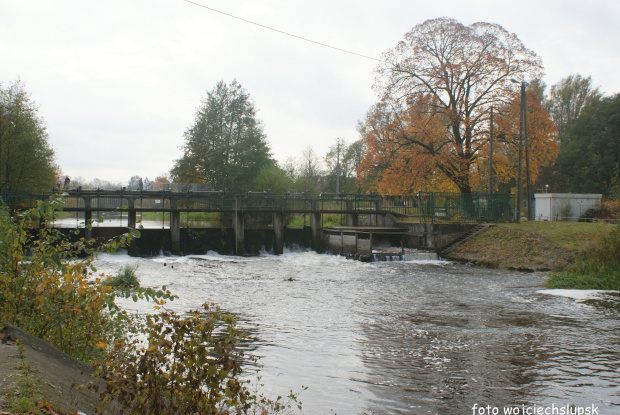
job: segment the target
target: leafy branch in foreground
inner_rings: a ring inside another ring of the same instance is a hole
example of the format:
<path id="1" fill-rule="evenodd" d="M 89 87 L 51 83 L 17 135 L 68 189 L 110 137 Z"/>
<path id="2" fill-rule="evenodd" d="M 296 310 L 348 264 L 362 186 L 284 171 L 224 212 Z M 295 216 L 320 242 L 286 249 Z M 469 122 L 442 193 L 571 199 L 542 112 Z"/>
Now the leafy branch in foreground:
<path id="1" fill-rule="evenodd" d="M 96 275 L 93 254 L 99 251 L 112 252 L 126 245 L 140 234 L 135 231 L 98 246 L 91 240 L 80 238 L 78 229 L 67 236 L 56 229 L 32 225 L 39 223 L 45 224 L 62 205 L 62 199 L 56 196 L 19 215 L 11 215 L 6 207 L 0 208 L 0 320 L 15 325 L 48 342 L 70 355 L 86 362 L 91 362 L 103 357 L 108 344 L 112 343 L 115 338 L 123 338 L 130 322 L 126 313 L 115 304 L 116 292 L 105 283 L 105 279 Z M 148 299 L 170 299 L 174 297 L 168 290 L 140 290 L 132 295 Z"/>
<path id="2" fill-rule="evenodd" d="M 218 308 L 204 304 L 202 311 L 193 311 L 184 317 L 165 310 L 157 314 L 147 316 L 141 332 L 146 337 L 146 341 L 136 338 L 130 343 L 116 342 L 108 360 L 98 365 L 98 374 L 107 380 L 107 388 L 103 395 L 105 400 L 116 399 L 129 413 L 186 414 L 227 414 L 231 413 L 256 414 L 278 413 L 296 407 L 301 410 L 301 405 L 297 400 L 297 394 L 290 393 L 288 402 L 283 402 L 282 396 L 273 401 L 257 393 L 250 392 L 240 377 L 242 370 L 240 363 L 241 353 L 237 346 L 243 335 L 237 330 L 234 317 L 220 312 Z"/>
<path id="3" fill-rule="evenodd" d="M 263 414 L 280 412 L 301 407 L 292 391 L 286 402 L 282 397 L 272 400 L 248 389 L 241 377 L 240 352 L 237 346 L 242 337 L 232 316 L 206 305 L 203 311 L 196 311 L 182 317 L 162 308 L 166 301 L 176 298 L 165 286 L 160 289 L 121 286 L 116 290 L 110 283 L 111 278 L 99 276 L 93 262 L 96 252 L 112 252 L 126 245 L 140 233 L 134 231 L 101 245 L 79 237 L 78 229 L 67 236 L 57 230 L 32 224 L 46 223 L 63 204 L 61 197 L 55 197 L 20 215 L 11 216 L 7 208 L 0 208 L 0 321 L 13 324 L 50 343 L 66 353 L 83 361 L 94 363 L 98 374 L 105 377 L 108 385 L 102 399 L 114 399 L 123 405 L 127 413 Z M 122 311 L 114 301 L 118 297 L 154 301 L 158 313 L 141 318 Z"/>

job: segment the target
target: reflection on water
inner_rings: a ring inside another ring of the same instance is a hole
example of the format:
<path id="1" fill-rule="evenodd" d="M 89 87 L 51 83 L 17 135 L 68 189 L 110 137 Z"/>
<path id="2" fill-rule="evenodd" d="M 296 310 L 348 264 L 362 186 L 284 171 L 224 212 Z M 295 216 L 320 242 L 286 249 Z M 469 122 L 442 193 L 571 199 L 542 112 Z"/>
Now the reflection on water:
<path id="1" fill-rule="evenodd" d="M 594 299 L 575 299 L 540 290 L 544 275 L 475 268 L 442 261 L 412 261 L 381 263 L 363 263 L 310 252 L 248 258 L 212 255 L 183 257 L 133 258 L 123 255 L 103 255 L 97 262 L 98 269 L 113 273 L 126 264 L 139 265 L 138 274 L 146 287 L 166 285 L 181 298 L 169 306 L 180 311 L 198 308 L 203 302 L 212 301 L 235 314 L 256 339 L 250 347 L 261 359 L 265 393 L 283 394 L 308 386 L 301 398 L 306 414 L 337 413 L 467 414 L 474 404 L 500 407 L 519 404 L 597 406 L 602 414 L 620 413 L 620 295 L 600 292 Z M 147 311 L 150 306 L 128 302 L 122 306 Z"/>

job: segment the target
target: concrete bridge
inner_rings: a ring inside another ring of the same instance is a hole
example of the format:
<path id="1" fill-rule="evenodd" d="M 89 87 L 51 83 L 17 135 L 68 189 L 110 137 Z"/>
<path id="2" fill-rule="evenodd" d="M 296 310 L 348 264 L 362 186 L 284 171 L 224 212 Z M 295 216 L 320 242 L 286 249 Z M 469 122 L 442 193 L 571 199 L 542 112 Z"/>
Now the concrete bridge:
<path id="1" fill-rule="evenodd" d="M 357 195 L 350 197 L 324 194 L 316 199 L 304 194 L 287 194 L 275 197 L 268 192 L 249 192 L 243 196 L 230 196 L 223 192 L 191 192 L 104 190 L 70 190 L 64 192 L 62 210 L 66 212 L 79 212 L 86 222 L 92 220 L 94 212 L 115 212 L 127 215 L 129 228 L 135 229 L 138 224 L 137 219 L 138 213 L 153 212 L 166 213 L 170 214 L 170 234 L 172 253 L 176 254 L 180 253 L 180 245 L 181 213 L 214 212 L 230 214 L 235 234 L 234 253 L 241 256 L 245 251 L 245 219 L 247 215 L 254 214 L 271 215 L 273 232 L 275 236 L 274 250 L 275 254 L 282 254 L 284 247 L 284 214 L 304 214 L 309 216 L 310 227 L 312 231 L 312 248 L 319 251 L 321 243 L 321 215 L 326 214 L 343 214 L 347 226 L 358 226 L 360 217 L 372 216 L 367 220 L 381 226 L 388 211 L 382 207 L 383 198 L 373 195 Z M 24 209 L 35 207 L 38 201 L 50 199 L 53 193 L 33 195 L 5 195 L 3 199 L 8 206 L 15 209 Z M 92 236 L 92 229 L 85 229 L 85 235 L 88 239 Z"/>
<path id="2" fill-rule="evenodd" d="M 92 220 L 95 213 L 115 212 L 127 216 L 127 227 L 134 229 L 138 226 L 137 215 L 149 212 L 168 213 L 170 220 L 170 249 L 173 254 L 181 254 L 181 217 L 182 213 L 205 212 L 215 212 L 227 214 L 234 231 L 233 251 L 237 255 L 243 255 L 246 251 L 246 218 L 250 215 L 270 216 L 273 235 L 273 252 L 280 255 L 284 249 L 285 215 L 296 214 L 308 215 L 311 233 L 311 248 L 318 251 L 322 249 L 323 242 L 330 244 L 340 240 L 343 253 L 345 245 L 355 247 L 356 253 L 367 249 L 372 250 L 372 234 L 392 234 L 407 235 L 432 246 L 428 235 L 434 231 L 427 225 L 439 220 L 447 222 L 462 222 L 468 218 L 470 222 L 511 220 L 509 200 L 507 204 L 502 197 L 511 195 L 481 195 L 440 194 L 428 193 L 404 196 L 384 196 L 372 194 L 345 195 L 341 194 L 322 194 L 316 198 L 304 193 L 275 196 L 268 192 L 249 192 L 241 196 L 232 196 L 224 192 L 196 191 L 187 191 L 87 190 L 76 189 L 63 191 L 62 211 L 75 212 L 84 218 L 84 222 Z M 36 206 L 38 201 L 49 199 L 54 193 L 44 194 L 3 195 L 4 202 L 13 209 L 24 209 Z M 406 226 L 388 228 L 388 214 L 417 217 L 425 230 L 407 230 Z M 322 229 L 322 216 L 336 213 L 344 217 L 344 229 Z M 85 237 L 92 238 L 92 229 L 85 228 Z M 349 234 L 354 235 L 354 241 L 346 243 Z M 437 195 L 443 195 L 441 200 Z"/>

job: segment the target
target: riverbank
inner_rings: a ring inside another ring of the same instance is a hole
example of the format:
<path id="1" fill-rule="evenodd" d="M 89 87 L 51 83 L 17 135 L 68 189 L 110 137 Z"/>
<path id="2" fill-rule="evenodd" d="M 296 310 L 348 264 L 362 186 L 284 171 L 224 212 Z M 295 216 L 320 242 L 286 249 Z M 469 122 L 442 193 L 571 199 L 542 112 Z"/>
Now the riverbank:
<path id="1" fill-rule="evenodd" d="M 44 341 L 14 326 L 6 325 L 0 329 L 0 414 L 37 414 L 56 415 L 95 414 L 98 407 L 110 414 L 120 414 L 120 408 L 115 405 L 104 405 L 98 400 L 99 393 L 105 389 L 105 382 L 92 376 L 92 367 L 71 357 Z"/>
<path id="2" fill-rule="evenodd" d="M 612 229 L 615 225 L 603 223 L 525 221 L 519 224 L 511 223 L 497 225 L 457 247 L 448 255 L 448 259 L 472 263 L 478 265 L 527 271 L 560 271 L 566 268 L 585 247 L 595 242 L 598 236 Z"/>

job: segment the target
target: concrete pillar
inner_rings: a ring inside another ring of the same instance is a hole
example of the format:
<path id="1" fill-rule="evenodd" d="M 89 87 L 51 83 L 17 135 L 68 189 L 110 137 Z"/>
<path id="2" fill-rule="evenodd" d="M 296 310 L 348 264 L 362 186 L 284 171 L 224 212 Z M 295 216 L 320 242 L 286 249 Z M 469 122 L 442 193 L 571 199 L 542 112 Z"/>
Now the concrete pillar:
<path id="1" fill-rule="evenodd" d="M 86 240 L 92 239 L 92 227 L 88 225 L 90 224 L 88 223 L 92 221 L 91 198 L 86 198 L 84 199 L 85 207 L 85 234 L 84 236 Z"/>
<path id="2" fill-rule="evenodd" d="M 170 215 L 170 226 L 171 244 L 171 248 L 172 254 L 177 255 L 181 253 L 180 221 L 181 215 L 180 217 L 180 212 L 175 210 L 171 210 Z"/>
<path id="3" fill-rule="evenodd" d="M 354 201 L 352 200 L 347 200 L 346 203 L 346 210 L 351 213 L 346 213 L 345 216 L 345 225 L 351 227 L 357 227 L 359 222 L 359 216 L 358 214 L 353 212 L 354 208 Z"/>
<path id="4" fill-rule="evenodd" d="M 170 197 L 170 225 L 171 247 L 172 254 L 177 255 L 181 254 L 180 228 L 181 216 L 178 210 L 178 206 L 176 198 Z"/>
<path id="5" fill-rule="evenodd" d="M 427 248 L 432 248 L 433 246 L 433 231 L 434 225 L 432 224 L 425 224 L 424 227 L 424 247 Z"/>
<path id="6" fill-rule="evenodd" d="M 386 222 L 386 215 L 384 214 L 380 214 L 376 215 L 377 220 L 376 221 L 377 226 L 381 227 L 385 226 Z"/>
<path id="7" fill-rule="evenodd" d="M 375 217 L 376 223 L 375 221 L 376 226 L 381 226 L 379 227 L 385 226 L 386 220 L 386 215 L 377 213 Z M 382 210 L 382 199 L 379 199 L 375 201 L 375 210 L 378 212 Z"/>
<path id="8" fill-rule="evenodd" d="M 312 236 L 311 247 L 314 251 L 319 252 L 321 251 L 321 216 L 319 212 L 314 211 L 309 214 L 310 218 L 310 223 Z"/>
<path id="9" fill-rule="evenodd" d="M 275 237 L 274 240 L 274 253 L 277 255 L 283 254 L 284 246 L 284 225 L 283 227 L 284 220 L 284 216 L 282 212 L 278 212 L 273 214 L 273 228 Z"/>
<path id="10" fill-rule="evenodd" d="M 245 231 L 244 226 L 244 215 L 241 209 L 240 203 L 239 199 L 235 199 L 235 211 L 233 214 L 233 225 L 235 233 L 235 255 L 241 256 L 245 253 L 244 234 Z"/>
<path id="11" fill-rule="evenodd" d="M 137 217 L 135 207 L 135 203 L 134 199 L 128 199 L 128 227 L 132 229 L 136 229 L 137 219 Z"/>

